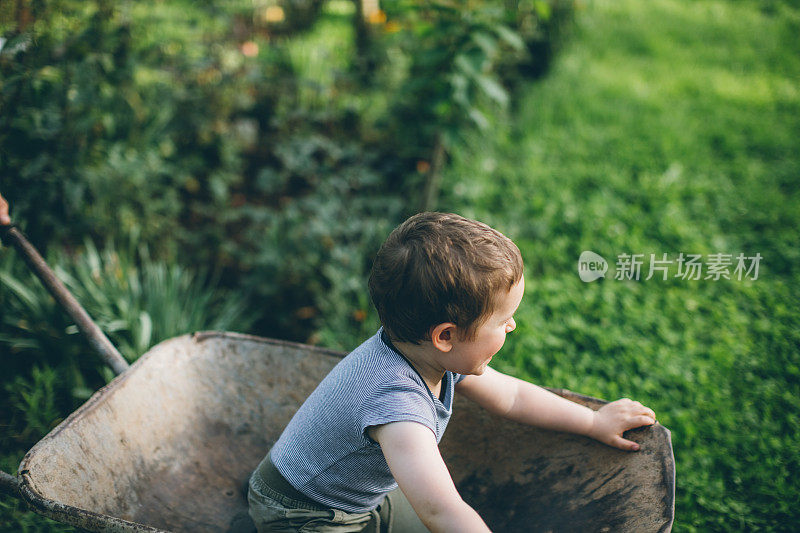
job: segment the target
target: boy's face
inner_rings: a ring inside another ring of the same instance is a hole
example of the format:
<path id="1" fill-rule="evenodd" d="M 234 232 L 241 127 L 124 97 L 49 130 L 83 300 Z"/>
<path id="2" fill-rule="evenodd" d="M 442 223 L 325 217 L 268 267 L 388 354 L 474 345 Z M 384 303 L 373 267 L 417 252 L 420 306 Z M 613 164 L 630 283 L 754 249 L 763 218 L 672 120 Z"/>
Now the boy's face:
<path id="1" fill-rule="evenodd" d="M 457 335 L 451 335 L 451 341 L 453 346 L 450 351 L 442 353 L 442 361 L 446 369 L 462 374 L 469 374 L 482 375 L 492 358 L 500 349 L 503 345 L 507 334 L 515 329 L 516 325 L 513 316 L 520 304 L 524 291 L 524 278 L 521 278 L 508 292 L 497 296 L 497 304 L 493 313 L 481 324 L 472 340 L 459 340 Z"/>

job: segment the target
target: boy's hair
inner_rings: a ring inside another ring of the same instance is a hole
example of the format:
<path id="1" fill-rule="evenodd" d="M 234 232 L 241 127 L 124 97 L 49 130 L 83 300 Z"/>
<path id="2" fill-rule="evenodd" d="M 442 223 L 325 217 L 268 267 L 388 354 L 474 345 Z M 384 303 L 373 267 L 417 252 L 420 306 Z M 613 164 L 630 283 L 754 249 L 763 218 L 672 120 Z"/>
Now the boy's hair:
<path id="1" fill-rule="evenodd" d="M 381 246 L 373 264 L 369 280 L 369 292 L 384 328 L 393 340 L 416 343 L 430 339 L 430 329 L 441 323 L 451 322 L 457 325 L 462 339 L 471 340 L 481 324 L 494 310 L 495 300 L 501 291 L 508 291 L 522 278 L 523 262 L 519 249 L 509 238 L 485 224 L 453 214 L 432 212 L 425 212 L 412 216 L 395 229 Z"/>

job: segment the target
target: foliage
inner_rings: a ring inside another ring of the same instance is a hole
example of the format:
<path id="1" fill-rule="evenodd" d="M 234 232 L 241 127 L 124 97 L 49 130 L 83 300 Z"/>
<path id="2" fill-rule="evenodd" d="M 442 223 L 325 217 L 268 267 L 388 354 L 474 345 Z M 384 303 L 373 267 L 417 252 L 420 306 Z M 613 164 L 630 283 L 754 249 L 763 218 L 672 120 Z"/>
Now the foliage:
<path id="1" fill-rule="evenodd" d="M 62 17 L 76 34 L 65 36 L 48 30 L 57 23 L 47 16 L 49 12 L 36 13 L 37 21 L 30 31 L 11 35 L 0 53 L 0 70 L 2 80 L 0 140 L 2 139 L 3 190 L 12 201 L 18 216 L 31 221 L 29 230 L 37 239 L 62 226 L 65 220 L 82 225 L 86 221 L 75 216 L 90 201 L 81 176 L 76 175 L 84 165 L 93 165 L 98 158 L 97 141 L 106 130 L 115 130 L 118 122 L 131 118 L 122 91 L 113 91 L 114 85 L 123 85 L 130 79 L 130 72 L 125 63 L 131 35 L 121 26 L 112 27 L 100 4 L 92 5 L 97 9 L 84 21 L 79 17 L 85 13 L 75 4 L 67 4 Z M 34 216 L 36 207 L 44 208 L 40 216 Z"/>
<path id="2" fill-rule="evenodd" d="M 390 132 L 390 142 L 397 146 L 399 155 L 415 164 L 419 173 L 410 175 L 411 186 L 424 191 L 418 205 L 423 210 L 435 209 L 440 175 L 447 153 L 462 141 L 465 134 L 476 129 L 485 135 L 489 130 L 489 116 L 507 108 L 511 98 L 507 87 L 523 65 L 530 65 L 536 42 L 555 40 L 555 28 L 565 25 L 564 13 L 571 9 L 549 7 L 572 5 L 565 2 L 471 2 L 466 6 L 445 0 L 436 2 L 409 0 L 388 5 L 384 30 L 376 45 L 382 49 L 386 75 L 384 83 L 393 96 L 389 102 L 390 113 L 378 123 Z M 538 75 L 547 69 L 550 53 L 538 53 Z M 543 36 L 550 32 L 552 40 Z"/>
<path id="3" fill-rule="evenodd" d="M 316 330 L 325 323 L 327 331 L 349 331 L 363 321 L 368 307 L 362 296 L 371 258 L 401 212 L 402 204 L 396 196 L 386 194 L 382 178 L 372 167 L 370 157 L 362 153 L 354 143 L 341 144 L 327 137 L 300 132 L 277 141 L 273 149 L 278 160 L 271 166 L 261 169 L 256 182 L 256 194 L 248 194 L 248 204 L 239 211 L 235 223 L 240 226 L 237 241 L 225 245 L 244 271 L 242 283 L 251 289 L 256 301 L 273 302 L 273 307 L 263 311 L 260 329 L 282 337 L 300 335 L 303 331 Z M 336 342 L 329 333 L 327 341 L 344 347 L 348 343 Z"/>
<path id="4" fill-rule="evenodd" d="M 12 203 L 14 217 L 44 250 L 53 243 L 80 245 L 86 239 L 142 240 L 156 256 L 188 265 L 205 264 L 222 274 L 223 284 L 274 300 L 257 323 L 257 332 L 305 340 L 325 319 L 364 313 L 365 304 L 351 289 L 365 279 L 365 260 L 376 247 L 376 231 L 390 226 L 420 206 L 433 208 L 445 154 L 462 132 L 486 122 L 485 114 L 510 100 L 497 69 L 509 67 L 510 56 L 521 60 L 526 38 L 537 38 L 557 10 L 540 2 L 476 2 L 466 10 L 446 2 L 389 4 L 382 20 L 369 21 L 374 34 L 367 50 L 352 47 L 354 13 L 347 2 L 329 2 L 315 25 L 307 24 L 321 4 L 311 1 L 298 23 L 287 4 L 234 2 L 202 7 L 184 2 L 61 1 L 24 3 L 32 21 L 27 28 L 5 28 L 8 40 L 0 51 L 0 109 L 15 112 L 0 112 L 0 188 Z M 361 258 L 336 262 L 338 268 L 325 267 L 331 255 L 323 240 L 345 247 L 371 241 L 371 247 L 351 250 Z M 299 247 L 286 234 L 288 225 L 308 219 L 314 245 Z M 360 53 L 373 53 L 383 58 L 367 81 L 357 73 Z M 340 226 L 342 210 L 330 206 L 357 203 L 349 212 L 352 222 Z M 321 282 L 305 284 L 306 274 Z M 270 176 L 283 181 L 277 190 Z M 268 21 L 282 21 L 280 30 Z"/>
<path id="5" fill-rule="evenodd" d="M 33 367 L 30 381 L 21 376 L 16 376 L 12 382 L 5 385 L 5 392 L 10 396 L 11 411 L 24 415 L 24 421 L 19 425 L 25 428 L 19 437 L 25 439 L 37 438 L 47 433 L 60 419 L 56 404 L 55 389 L 58 376 L 52 367 L 43 367 L 38 365 Z"/>
<path id="6" fill-rule="evenodd" d="M 521 58 L 505 58 L 499 69 L 506 85 L 512 87 L 528 78 L 536 78 L 545 75 L 549 70 L 556 53 L 560 48 L 572 26 L 574 10 L 574 3 L 570 0 L 508 0 L 504 3 L 509 14 L 509 26 L 520 36 L 524 44 Z"/>
<path id="7" fill-rule="evenodd" d="M 474 9 L 465 9 L 449 2 L 412 2 L 398 5 L 398 19 L 408 30 L 393 34 L 400 49 L 409 57 L 409 72 L 398 92 L 402 99 L 397 103 L 398 111 L 409 126 L 417 124 L 443 130 L 450 136 L 456 136 L 469 121 L 482 129 L 489 125 L 480 107 L 481 99 L 486 99 L 501 107 L 508 103 L 508 94 L 499 82 L 495 67 L 501 54 L 522 50 L 522 40 L 505 23 L 505 11 L 491 4 L 477 4 Z M 422 139 L 431 141 L 434 132 L 421 130 Z"/>
<path id="8" fill-rule="evenodd" d="M 245 331 L 252 320 L 252 315 L 247 315 L 248 300 L 225 298 L 226 294 L 213 287 L 218 282 L 200 270 L 192 272 L 178 264 L 168 265 L 151 259 L 145 246 L 135 250 L 132 245 L 121 251 L 110 241 L 101 252 L 88 240 L 83 248 L 73 259 L 58 251 L 50 255 L 50 262 L 56 265 L 69 265 L 67 269 L 57 266 L 55 272 L 129 361 L 133 361 L 157 342 L 178 335 L 204 329 L 222 330 L 233 327 Z M 21 261 L 6 257 L 0 280 L 11 291 L 3 315 L 6 326 L 0 340 L 16 353 L 30 350 L 41 353 L 60 352 L 52 343 L 62 344 L 64 334 L 70 335 L 79 346 L 83 343 L 76 326 L 70 326 L 70 320 L 30 272 L 14 275 L 22 268 Z M 76 352 L 86 348 L 76 346 Z M 65 327 L 52 328 L 57 324 Z"/>

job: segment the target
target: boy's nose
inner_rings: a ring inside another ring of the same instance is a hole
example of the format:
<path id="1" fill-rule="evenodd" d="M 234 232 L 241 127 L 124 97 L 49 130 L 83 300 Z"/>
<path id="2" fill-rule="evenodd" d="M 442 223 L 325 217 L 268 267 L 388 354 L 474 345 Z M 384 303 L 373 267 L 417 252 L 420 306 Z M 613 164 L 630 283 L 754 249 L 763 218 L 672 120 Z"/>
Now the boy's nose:
<path id="1" fill-rule="evenodd" d="M 514 319 L 512 317 L 509 322 L 508 326 L 507 327 L 507 332 L 511 332 L 512 331 L 516 328 L 516 324 Z"/>

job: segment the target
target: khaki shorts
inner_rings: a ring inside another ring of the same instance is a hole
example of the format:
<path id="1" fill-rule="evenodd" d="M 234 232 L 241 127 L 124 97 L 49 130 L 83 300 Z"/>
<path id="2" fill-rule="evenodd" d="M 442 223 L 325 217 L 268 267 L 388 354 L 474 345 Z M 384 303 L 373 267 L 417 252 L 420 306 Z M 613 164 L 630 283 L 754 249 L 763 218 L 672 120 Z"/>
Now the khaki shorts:
<path id="1" fill-rule="evenodd" d="M 278 533 L 357 533 L 421 533 L 428 532 L 399 488 L 389 493 L 375 510 L 361 513 L 351 513 L 327 507 L 321 504 L 304 499 L 292 498 L 270 486 L 257 469 L 250 478 L 248 493 L 249 513 L 259 533 L 273 532 Z"/>

